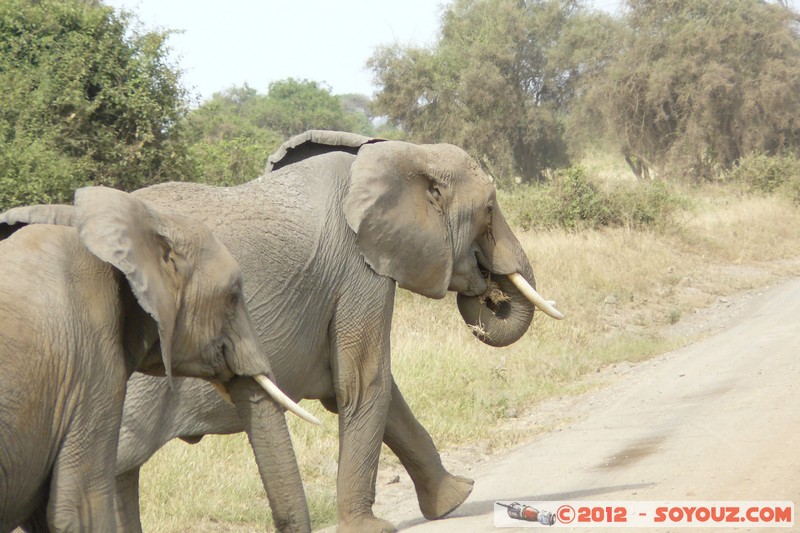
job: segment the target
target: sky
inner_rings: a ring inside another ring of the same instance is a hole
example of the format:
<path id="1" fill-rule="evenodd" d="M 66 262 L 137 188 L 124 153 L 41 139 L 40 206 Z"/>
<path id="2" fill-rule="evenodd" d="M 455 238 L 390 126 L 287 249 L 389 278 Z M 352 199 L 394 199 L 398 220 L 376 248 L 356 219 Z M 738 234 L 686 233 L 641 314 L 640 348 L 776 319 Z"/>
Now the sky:
<path id="1" fill-rule="evenodd" d="M 183 32 L 171 36 L 167 42 L 174 60 L 183 73 L 183 84 L 201 101 L 225 89 L 246 84 L 264 94 L 270 83 L 290 77 L 321 82 L 335 94 L 359 93 L 372 96 L 375 91 L 371 73 L 364 64 L 378 46 L 393 44 L 427 46 L 436 42 L 443 1 L 437 0 L 228 0 L 223 2 L 206 0 L 104 0 L 105 4 L 135 13 L 146 29 L 169 29 Z M 594 0 L 594 6 L 613 11 L 619 2 L 615 0 Z"/>

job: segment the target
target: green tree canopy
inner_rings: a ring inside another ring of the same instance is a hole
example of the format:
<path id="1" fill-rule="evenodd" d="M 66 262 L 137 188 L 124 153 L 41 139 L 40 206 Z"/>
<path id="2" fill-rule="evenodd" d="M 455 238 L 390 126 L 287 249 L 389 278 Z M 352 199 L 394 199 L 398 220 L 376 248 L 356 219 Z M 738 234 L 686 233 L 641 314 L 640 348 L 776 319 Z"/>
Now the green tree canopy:
<path id="1" fill-rule="evenodd" d="M 179 175 L 183 161 L 181 144 L 177 137 L 177 125 L 186 111 L 185 94 L 179 83 L 179 71 L 167 62 L 165 43 L 167 32 L 136 33 L 128 15 L 116 15 L 112 9 L 92 0 L 6 0 L 0 4 L 0 190 L 0 207 L 36 202 L 69 200 L 75 187 L 86 184 L 103 184 L 128 189 Z"/>
<path id="2" fill-rule="evenodd" d="M 342 98 L 332 95 L 329 89 L 316 82 L 289 78 L 271 83 L 266 95 L 248 86 L 234 87 L 215 95 L 187 116 L 187 135 L 195 179 L 218 184 L 236 184 L 255 178 L 262 173 L 268 156 L 287 138 L 309 129 L 329 129 L 371 134 L 372 127 L 367 114 L 369 98 L 352 95 Z M 345 109 L 346 102 L 351 108 Z"/>
<path id="3" fill-rule="evenodd" d="M 591 66 L 582 62 L 586 55 L 581 52 L 591 45 L 593 34 L 586 31 L 587 24 L 603 16 L 582 10 L 580 2 L 567 0 L 456 0 L 445 9 L 438 43 L 428 49 L 395 45 L 379 48 L 368 62 L 379 88 L 375 101 L 375 109 L 408 132 L 413 140 L 424 142 L 448 141 L 464 147 L 501 177 L 519 173 L 524 179 L 537 179 L 545 168 L 569 164 L 562 118 L 574 95 L 577 79 Z"/>
<path id="4" fill-rule="evenodd" d="M 627 30 L 617 53 L 600 75 L 586 79 L 586 95 L 581 112 L 587 124 L 596 124 L 616 141 L 636 174 L 643 178 L 651 168 L 664 169 L 700 177 L 709 177 L 721 170 L 727 170 L 742 157 L 753 152 L 772 154 L 800 148 L 800 41 L 798 14 L 783 5 L 756 0 L 629 0 L 625 21 Z"/>

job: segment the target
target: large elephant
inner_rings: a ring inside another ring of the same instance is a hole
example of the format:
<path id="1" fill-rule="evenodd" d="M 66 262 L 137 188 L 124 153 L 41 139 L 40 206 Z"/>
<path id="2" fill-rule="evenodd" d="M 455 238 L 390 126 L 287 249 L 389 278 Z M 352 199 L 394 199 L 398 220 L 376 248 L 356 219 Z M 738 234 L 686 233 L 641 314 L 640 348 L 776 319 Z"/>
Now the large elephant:
<path id="1" fill-rule="evenodd" d="M 328 410 L 339 413 L 338 522 L 340 531 L 393 531 L 393 525 L 372 515 L 381 440 L 395 452 L 414 481 L 423 515 L 438 519 L 460 505 L 472 491 L 472 480 L 448 474 L 427 431 L 416 421 L 390 373 L 390 333 L 396 285 L 433 298 L 442 298 L 448 290 L 458 292 L 458 308 L 482 341 L 499 347 L 517 341 L 529 327 L 536 304 L 558 319 L 562 315 L 535 292 L 532 266 L 500 212 L 491 178 L 463 150 L 451 145 L 418 145 L 336 132 L 310 131 L 288 140 L 270 159 L 265 175 L 238 187 L 220 188 L 187 183 L 168 183 L 136 191 L 135 196 L 177 208 L 204 220 L 238 260 L 249 282 L 247 303 L 279 385 L 292 399 L 319 399 Z M 118 502 L 123 521 L 133 530 L 138 529 L 138 467 L 166 441 L 179 436 L 190 442 L 209 433 L 228 433 L 242 430 L 232 411 L 203 382 L 187 380 L 174 389 L 143 376 L 130 381 L 118 454 Z M 174 422 L 169 427 L 148 422 L 158 417 Z"/>
<path id="2" fill-rule="evenodd" d="M 279 529 L 310 531 L 310 522 L 303 489 L 281 405 L 288 401 L 269 380 L 273 375 L 242 297 L 242 272 L 232 256 L 203 224 L 113 189 L 94 187 L 77 190 L 72 206 L 39 206 L 13 209 L 0 216 L 0 233 L 10 236 L 0 242 L 3 275 L 0 279 L 0 434 L 0 533 L 21 526 L 30 531 L 114 531 L 114 468 L 127 379 L 135 368 L 168 376 L 158 379 L 169 389 L 172 375 L 202 377 L 213 381 L 234 399 L 242 428 L 248 431 Z M 280 404 L 273 400 L 256 382 L 262 382 Z"/>

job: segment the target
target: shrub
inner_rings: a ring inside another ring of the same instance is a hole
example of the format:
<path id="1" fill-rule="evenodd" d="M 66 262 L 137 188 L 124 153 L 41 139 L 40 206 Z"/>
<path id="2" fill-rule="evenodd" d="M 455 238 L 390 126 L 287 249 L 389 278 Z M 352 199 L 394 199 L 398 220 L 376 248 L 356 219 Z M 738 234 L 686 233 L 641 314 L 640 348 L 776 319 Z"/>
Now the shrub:
<path id="1" fill-rule="evenodd" d="M 616 207 L 616 211 L 619 215 L 618 224 L 634 229 L 641 229 L 649 227 L 664 227 L 673 221 L 673 215 L 677 210 L 686 206 L 686 200 L 664 181 L 652 181 L 650 182 L 627 182 L 614 187 L 609 194 L 609 198 Z"/>
<path id="2" fill-rule="evenodd" d="M 800 161 L 792 155 L 780 156 L 770 156 L 762 154 L 751 154 L 741 159 L 728 175 L 730 181 L 740 184 L 746 191 L 767 194 L 774 193 L 791 182 L 797 180 L 800 175 Z"/>
<path id="3" fill-rule="evenodd" d="M 672 220 L 672 214 L 686 203 L 672 188 L 663 181 L 627 183 L 604 189 L 596 180 L 588 177 L 582 167 L 574 166 L 558 173 L 550 182 L 540 185 L 521 186 L 501 193 L 501 202 L 510 222 L 525 229 L 543 229 L 558 227 L 569 230 L 594 229 L 605 227 L 628 227 L 634 229 L 667 226 Z"/>
<path id="4" fill-rule="evenodd" d="M 616 207 L 608 195 L 604 194 L 596 184 L 587 177 L 583 167 L 574 166 L 558 173 L 552 185 L 555 203 L 551 218 L 560 226 L 570 230 L 605 226 L 612 225 L 619 217 Z"/>
<path id="5" fill-rule="evenodd" d="M 782 188 L 782 191 L 787 198 L 795 205 L 800 206 L 800 173 L 795 173 L 787 180 Z"/>
<path id="6" fill-rule="evenodd" d="M 777 156 L 769 156 L 762 154 L 750 154 L 740 160 L 731 172 L 727 176 L 730 181 L 739 184 L 746 192 L 761 194 L 780 194 L 787 198 L 794 204 L 800 206 L 800 161 L 792 154 Z"/>

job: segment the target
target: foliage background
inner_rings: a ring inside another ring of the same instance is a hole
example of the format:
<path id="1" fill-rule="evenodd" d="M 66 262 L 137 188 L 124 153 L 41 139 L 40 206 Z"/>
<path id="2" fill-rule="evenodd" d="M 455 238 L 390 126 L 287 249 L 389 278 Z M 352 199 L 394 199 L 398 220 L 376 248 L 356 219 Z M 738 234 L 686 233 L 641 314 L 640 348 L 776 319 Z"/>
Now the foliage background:
<path id="1" fill-rule="evenodd" d="M 629 0 L 617 16 L 597 11 L 582 0 L 454 0 L 443 7 L 438 38 L 427 48 L 390 44 L 377 48 L 368 62 L 377 90 L 373 98 L 361 94 L 335 95 L 322 82 L 288 79 L 272 83 L 263 93 L 255 88 L 233 86 L 203 102 L 192 102 L 182 84 L 180 66 L 167 60 L 169 30 L 145 30 L 132 13 L 118 13 L 97 0 L 6 0 L 0 6 L 0 209 L 24 203 L 69 201 L 76 186 L 102 184 L 129 190 L 166 180 L 192 180 L 230 186 L 260 175 L 267 157 L 284 139 L 310 128 L 335 129 L 421 142 L 450 142 L 466 148 L 496 179 L 501 189 L 528 183 L 547 183 L 593 149 L 620 154 L 638 180 L 727 180 L 742 163 L 759 158 L 797 158 L 800 142 L 800 18 L 786 3 L 755 0 Z M 791 183 L 780 190 L 793 195 Z"/>
<path id="2" fill-rule="evenodd" d="M 0 3 L 0 180 L 0 207 L 36 202 L 69 201 L 76 186 L 92 183 L 129 189 L 156 182 L 167 176 L 180 176 L 187 149 L 180 136 L 181 123 L 187 112 L 186 94 L 180 83 L 179 71 L 165 60 L 165 41 L 170 33 L 164 31 L 138 32 L 128 16 L 115 14 L 113 10 L 94 2 L 47 0 L 40 2 L 9 0 Z"/>

